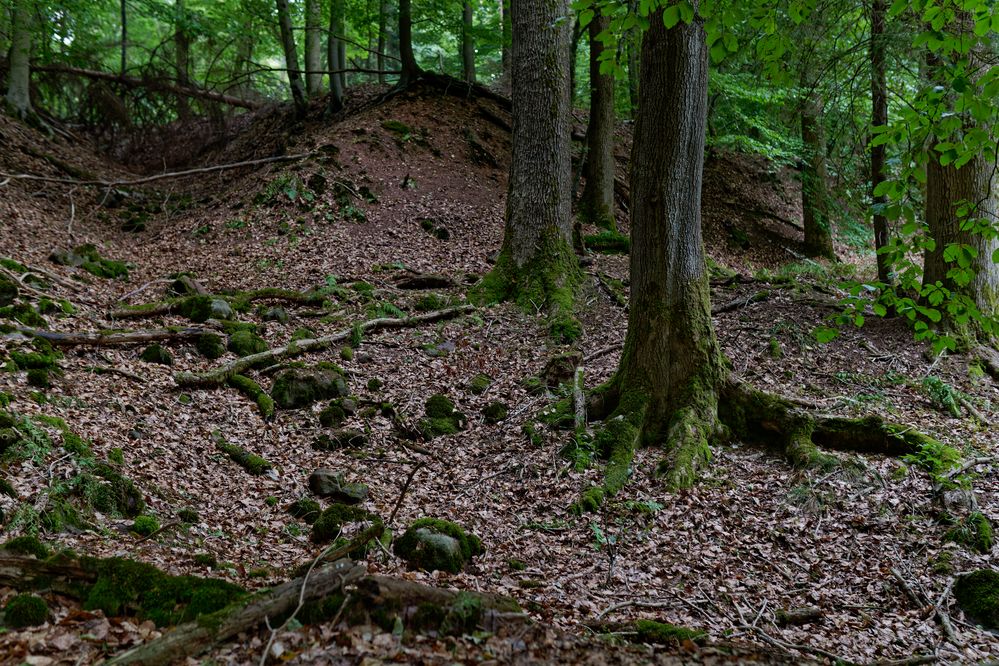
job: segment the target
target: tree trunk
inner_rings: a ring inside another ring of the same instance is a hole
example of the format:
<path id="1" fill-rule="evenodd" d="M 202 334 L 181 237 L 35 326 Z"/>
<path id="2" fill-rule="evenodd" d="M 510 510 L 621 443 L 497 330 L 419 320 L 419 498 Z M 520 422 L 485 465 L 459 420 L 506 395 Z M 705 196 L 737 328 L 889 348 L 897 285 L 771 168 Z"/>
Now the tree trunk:
<path id="1" fill-rule="evenodd" d="M 321 33 L 322 9 L 320 0 L 306 0 L 305 9 L 305 47 L 306 91 L 310 98 L 318 97 L 321 93 L 322 85 L 322 37 Z"/>
<path id="2" fill-rule="evenodd" d="M 828 209 L 827 175 L 825 159 L 825 144 L 822 123 L 822 103 L 817 94 L 813 92 L 802 102 L 801 119 L 801 135 L 805 153 L 802 171 L 802 202 L 804 233 L 804 251 L 807 256 L 835 259 Z"/>
<path id="3" fill-rule="evenodd" d="M 701 193 L 707 106 L 708 61 L 705 30 L 698 21 L 666 29 L 660 12 L 650 18 L 641 53 L 641 105 L 635 127 L 631 166 L 631 299 L 627 334 L 618 372 L 610 382 L 594 392 L 595 415 L 609 415 L 596 443 L 609 458 L 605 491 L 613 494 L 626 482 L 634 447 L 649 443 L 665 443 L 666 455 L 658 467 L 670 489 L 692 485 L 697 466 L 710 458 L 708 440 L 716 435 L 719 391 L 725 373 L 710 314 L 709 285 L 701 233 Z"/>
<path id="4" fill-rule="evenodd" d="M 412 21 L 411 0 L 399 0 L 399 48 L 401 64 L 399 87 L 408 85 L 417 79 L 421 73 L 415 58 L 412 41 Z"/>
<path id="5" fill-rule="evenodd" d="M 570 112 L 575 106 L 575 98 L 577 85 L 577 58 L 579 45 L 583 31 L 578 17 L 574 22 L 573 26 L 569 57 L 569 80 Z"/>
<path id="6" fill-rule="evenodd" d="M 938 155 L 931 153 L 927 166 L 925 216 L 930 236 L 935 242 L 935 249 L 924 253 L 924 285 L 939 283 L 951 291 L 969 297 L 983 315 L 992 316 L 999 314 L 999 265 L 992 261 L 993 254 L 999 251 L 999 240 L 989 234 L 960 229 L 962 221 L 979 220 L 993 228 L 999 210 L 994 173 L 995 165 L 990 157 L 978 156 L 959 169 L 951 165 L 941 166 Z M 973 249 L 976 255 L 970 262 L 969 268 L 975 273 L 965 285 L 960 278 L 948 277 L 947 273 L 959 265 L 954 262 L 945 261 L 944 256 L 951 245 L 966 245 Z M 957 213 L 962 201 L 978 205 L 965 219 Z"/>
<path id="7" fill-rule="evenodd" d="M 884 33 L 887 4 L 886 0 L 873 0 L 871 12 L 871 34 L 870 55 L 872 76 L 871 83 L 872 111 L 871 122 L 872 126 L 883 126 L 887 124 L 888 114 Z M 877 255 L 877 272 L 879 281 L 888 285 L 890 280 L 888 257 L 880 251 L 888 245 L 888 224 L 883 208 L 887 201 L 884 195 L 875 195 L 874 192 L 885 179 L 886 145 L 871 145 L 871 194 L 874 207 L 873 222 Z"/>
<path id="8" fill-rule="evenodd" d="M 614 82 L 613 74 L 600 74 L 600 57 L 604 50 L 603 44 L 597 39 L 598 35 L 609 27 L 610 18 L 599 14 L 589 23 L 590 53 L 590 113 L 587 131 L 587 150 L 584 171 L 585 185 L 580 206 L 580 213 L 585 220 L 607 229 L 615 229 L 614 202 Z"/>
<path id="9" fill-rule="evenodd" d="M 330 112 L 335 113 L 340 111 L 343 107 L 344 92 L 343 77 L 339 72 L 345 68 L 345 64 L 342 59 L 342 42 L 340 38 L 343 34 L 344 22 L 344 0 L 332 0 L 327 47 L 327 59 L 330 81 L 330 93 L 328 105 Z"/>
<path id="10" fill-rule="evenodd" d="M 11 110 L 21 119 L 26 119 L 33 114 L 30 98 L 30 66 L 31 40 L 34 8 L 31 0 L 14 0 L 12 7 L 12 32 L 6 100 Z"/>
<path id="11" fill-rule="evenodd" d="M 307 110 L 307 101 L 298 64 L 296 48 L 289 9 L 288 0 L 276 0 L 282 44 L 285 57 L 286 67 L 293 100 L 296 111 L 300 116 L 305 114 Z"/>
<path id="12" fill-rule="evenodd" d="M 186 29 L 186 10 L 184 0 L 177 0 L 175 6 L 176 22 L 174 38 L 175 52 L 175 62 L 178 86 L 182 88 L 190 88 L 190 38 Z M 188 99 L 184 96 L 176 97 L 178 115 L 181 121 L 188 122 L 191 117 L 190 105 Z"/>
<path id="13" fill-rule="evenodd" d="M 376 67 L 379 72 L 378 77 L 379 84 L 384 84 L 386 80 L 386 75 L 382 72 L 386 71 L 387 60 L 385 57 L 388 44 L 387 36 L 388 0 L 379 0 L 379 13 L 378 34 Z"/>
<path id="14" fill-rule="evenodd" d="M 126 0 L 121 0 L 120 7 L 121 33 L 121 58 L 120 73 L 123 77 L 127 72 L 127 13 Z"/>
<path id="15" fill-rule="evenodd" d="M 472 34 L 473 22 L 473 11 L 471 0 L 466 0 L 463 6 L 462 20 L 462 55 L 464 80 L 469 83 L 475 83 L 476 79 L 475 66 L 475 46 Z"/>
<path id="16" fill-rule="evenodd" d="M 512 25 L 509 8 L 509 0 L 498 0 L 498 7 L 501 29 L 502 33 L 501 38 L 501 60 L 503 79 L 508 83 L 512 72 L 511 53 Z"/>
<path id="17" fill-rule="evenodd" d="M 492 301 L 510 299 L 532 310 L 546 304 L 552 316 L 553 333 L 558 337 L 569 338 L 579 334 L 577 321 L 571 315 L 574 286 L 578 278 L 578 266 L 572 250 L 570 116 L 567 56 L 569 52 L 570 26 L 564 19 L 569 9 L 566 0 L 511 0 L 513 34 L 512 61 L 513 146 L 509 180 L 503 248 L 494 269 L 483 281 L 481 287 L 483 299 Z"/>
<path id="18" fill-rule="evenodd" d="M 640 34 L 637 30 L 627 34 L 628 73 L 629 99 L 632 119 L 636 119 L 639 106 L 639 75 L 640 77 L 639 54 Z"/>

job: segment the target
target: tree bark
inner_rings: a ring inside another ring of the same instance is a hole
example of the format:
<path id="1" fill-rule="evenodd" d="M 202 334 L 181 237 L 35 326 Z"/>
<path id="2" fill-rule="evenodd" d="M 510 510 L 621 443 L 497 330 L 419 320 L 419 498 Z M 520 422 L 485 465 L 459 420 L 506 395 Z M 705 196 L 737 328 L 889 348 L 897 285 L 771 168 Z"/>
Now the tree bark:
<path id="1" fill-rule="evenodd" d="M 612 380 L 594 392 L 595 413 L 609 416 L 596 442 L 610 460 L 606 473 L 605 492 L 614 493 L 626 482 L 634 447 L 648 443 L 664 443 L 667 454 L 658 467 L 670 489 L 692 485 L 697 467 L 711 457 L 707 442 L 716 434 L 719 389 L 725 373 L 710 314 L 709 285 L 701 233 L 701 195 L 707 104 L 708 60 L 705 31 L 699 19 L 666 29 L 660 12 L 650 18 L 641 53 L 641 105 L 635 127 L 631 169 L 631 299 L 627 334 L 619 369 Z"/>
<path id="2" fill-rule="evenodd" d="M 640 50 L 639 46 L 640 42 L 637 31 L 632 31 L 626 37 L 627 42 L 628 64 L 628 75 L 629 97 L 632 119 L 636 118 L 639 106 L 639 78 L 640 74 L 639 55 Z"/>
<path id="3" fill-rule="evenodd" d="M 190 38 L 186 29 L 186 9 L 184 0 L 177 0 L 175 5 L 176 21 L 174 38 L 175 54 L 175 63 L 177 75 L 177 83 L 179 88 L 190 88 Z M 177 110 L 179 118 L 184 122 L 188 122 L 191 117 L 190 105 L 186 96 L 177 96 Z"/>
<path id="4" fill-rule="evenodd" d="M 289 9 L 288 0 L 276 0 L 282 44 L 293 101 L 297 114 L 303 116 L 307 110 L 307 101 L 298 64 L 296 48 Z"/>
<path id="5" fill-rule="evenodd" d="M 511 0 L 513 30 L 512 59 L 513 145 L 508 188 L 504 240 L 496 265 L 480 286 L 485 300 L 514 300 L 528 309 L 547 306 L 552 316 L 553 333 L 562 325 L 570 325 L 574 286 L 579 277 L 578 266 L 572 250 L 570 116 L 568 62 L 570 26 L 564 19 L 569 9 L 566 0 Z"/>
<path id="6" fill-rule="evenodd" d="M 512 30 L 512 25 L 509 8 L 509 0 L 498 0 L 498 9 L 502 34 L 501 51 L 501 60 L 503 79 L 508 83 L 512 71 L 511 52 Z"/>
<path id="7" fill-rule="evenodd" d="M 872 0 L 870 57 L 872 77 L 871 82 L 872 113 L 871 120 L 872 126 L 887 126 L 888 116 L 885 50 L 885 24 L 887 9 L 887 0 Z M 871 145 L 871 195 L 874 208 L 873 218 L 878 280 L 885 284 L 889 284 L 890 278 L 888 258 L 881 250 L 888 245 L 888 221 L 882 210 L 887 201 L 886 196 L 873 194 L 885 179 L 886 145 Z"/>
<path id="8" fill-rule="evenodd" d="M 310 98 L 316 98 L 321 94 L 322 86 L 322 37 L 321 33 L 322 13 L 321 0 L 306 0 L 305 9 L 305 47 L 306 91 Z"/>
<path id="9" fill-rule="evenodd" d="M 812 92 L 802 101 L 801 118 L 801 135 L 805 153 L 802 171 L 802 201 L 804 232 L 804 251 L 807 256 L 835 259 L 828 210 L 827 173 L 825 158 L 825 144 L 822 123 L 822 102 L 816 92 Z"/>
<path id="10" fill-rule="evenodd" d="M 403 87 L 408 85 L 417 79 L 421 72 L 415 58 L 412 40 L 412 17 L 411 0 L 399 0 L 399 47 L 401 63 L 399 86 Z"/>
<path id="11" fill-rule="evenodd" d="M 575 106 L 575 98 L 577 85 L 577 58 L 579 45 L 583 32 L 580 21 L 577 17 L 573 25 L 569 57 L 569 80 L 570 112 Z"/>
<path id="12" fill-rule="evenodd" d="M 330 112 L 335 113 L 340 111 L 343 107 L 344 94 L 343 77 L 338 72 L 346 67 L 341 58 L 341 49 L 344 24 L 344 0 L 332 0 L 327 45 L 327 62 L 329 70 L 330 84 L 330 94 L 328 104 Z"/>
<path id="13" fill-rule="evenodd" d="M 604 228 L 616 229 L 614 214 L 614 158 L 613 154 L 614 140 L 614 75 L 600 73 L 600 57 L 604 50 L 603 44 L 597 39 L 598 35 L 609 27 L 610 18 L 599 13 L 589 24 L 590 54 L 590 112 L 587 133 L 587 151 L 583 174 L 585 182 L 579 211 L 585 220 Z"/>
<path id="14" fill-rule="evenodd" d="M 378 80 L 380 84 L 384 84 L 386 75 L 382 72 L 386 71 L 386 58 L 385 58 L 387 46 L 387 23 L 389 8 L 388 0 L 379 0 L 378 34 L 376 67 L 381 73 L 378 74 Z"/>
<path id="15" fill-rule="evenodd" d="M 476 79 L 475 64 L 475 46 L 472 34 L 473 24 L 473 11 L 471 0 L 466 0 L 463 5 L 462 20 L 462 55 L 464 80 L 469 83 L 475 83 Z"/>
<path id="16" fill-rule="evenodd" d="M 22 119 L 26 119 L 33 114 L 30 98 L 30 63 L 32 27 L 34 16 L 34 7 L 31 0 L 14 0 L 12 6 L 12 32 L 6 100 L 11 110 Z"/>

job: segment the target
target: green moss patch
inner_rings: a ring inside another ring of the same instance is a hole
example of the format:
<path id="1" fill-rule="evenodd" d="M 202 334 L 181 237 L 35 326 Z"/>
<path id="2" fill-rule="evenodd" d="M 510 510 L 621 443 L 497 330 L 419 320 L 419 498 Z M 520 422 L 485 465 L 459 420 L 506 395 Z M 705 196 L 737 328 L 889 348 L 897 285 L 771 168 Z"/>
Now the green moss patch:
<path id="1" fill-rule="evenodd" d="M 284 409 L 294 409 L 308 406 L 319 400 L 348 396 L 348 390 L 346 381 L 342 373 L 331 367 L 322 367 L 318 365 L 313 368 L 291 368 L 282 371 L 276 375 L 271 391 L 271 395 L 277 405 Z"/>
<path id="2" fill-rule="evenodd" d="M 2 545 L 2 549 L 14 554 L 25 555 L 30 555 L 40 560 L 45 559 L 49 556 L 50 552 L 47 546 L 46 546 L 34 536 L 26 535 L 10 539 Z"/>
<path id="3" fill-rule="evenodd" d="M 217 431 L 214 435 L 218 449 L 230 457 L 236 463 L 242 467 L 248 472 L 253 475 L 263 475 L 272 469 L 273 465 L 265 459 L 249 452 L 239 446 L 226 442 Z"/>
<path id="4" fill-rule="evenodd" d="M 244 375 L 237 374 L 229 378 L 228 383 L 231 387 L 235 388 L 241 393 L 255 402 L 264 420 L 269 421 L 274 417 L 275 409 L 275 405 L 273 400 L 255 381 Z"/>
<path id="5" fill-rule="evenodd" d="M 246 330 L 239 330 L 230 335 L 227 345 L 227 349 L 240 357 L 244 357 L 267 351 L 269 347 L 265 341 L 253 332 Z"/>
<path id="6" fill-rule="evenodd" d="M 506 418 L 508 413 L 508 408 L 506 404 L 501 401 L 492 401 L 483 408 L 482 413 L 487 423 L 494 424 L 499 422 Z"/>
<path id="7" fill-rule="evenodd" d="M 288 509 L 289 512 L 294 518 L 302 520 L 309 524 L 314 524 L 319 518 L 322 511 L 322 506 L 316 500 L 306 497 L 302 497 L 291 504 Z"/>
<path id="8" fill-rule="evenodd" d="M 314 520 L 311 538 L 316 543 L 327 543 L 340 536 L 343 525 L 371 521 L 376 522 L 381 521 L 379 517 L 359 507 L 340 503 L 335 503 L 320 514 L 318 518 Z"/>
<path id="9" fill-rule="evenodd" d="M 583 240 L 586 248 L 595 252 L 607 254 L 626 254 L 630 252 L 630 240 L 629 236 L 613 230 L 604 230 L 597 234 L 585 236 Z"/>
<path id="10" fill-rule="evenodd" d="M 4 608 L 4 624 L 15 629 L 41 625 L 47 621 L 49 612 L 46 602 L 40 597 L 30 594 L 19 594 L 12 598 Z"/>
<path id="11" fill-rule="evenodd" d="M 991 552 L 994 544 L 993 529 L 990 521 L 985 515 L 979 512 L 973 512 L 963 519 L 945 534 L 945 539 L 971 548 L 982 554 L 986 554 Z"/>
<path id="12" fill-rule="evenodd" d="M 427 399 L 425 406 L 426 417 L 418 423 L 418 429 L 427 440 L 438 436 L 454 434 L 462 430 L 467 421 L 466 417 L 456 409 L 454 403 L 446 396 L 442 394 L 436 394 Z"/>
<path id="13" fill-rule="evenodd" d="M 423 518 L 412 523 L 406 531 L 394 544 L 394 552 L 412 567 L 430 571 L 439 570 L 455 573 L 461 571 L 472 558 L 485 552 L 480 540 L 460 526 L 452 522 L 431 518 Z"/>
<path id="14" fill-rule="evenodd" d="M 206 333 L 198 337 L 196 344 L 197 350 L 206 358 L 212 360 L 218 359 L 225 354 L 226 349 L 220 336 L 214 333 Z"/>
<path id="15" fill-rule="evenodd" d="M 960 577 L 954 585 L 954 595 L 959 605 L 966 614 L 985 628 L 993 630 L 999 629 L 999 572 L 991 569 L 981 569 Z"/>
<path id="16" fill-rule="evenodd" d="M 128 267 L 124 262 L 112 260 L 101 257 L 95 245 L 91 244 L 86 244 L 75 247 L 71 250 L 55 251 L 49 257 L 55 263 L 67 266 L 80 267 L 97 277 L 109 279 L 128 278 Z"/>
<path id="17" fill-rule="evenodd" d="M 657 645 L 679 645 L 686 641 L 697 641 L 706 637 L 706 633 L 703 631 L 651 620 L 637 620 L 635 624 L 636 638 L 638 642 Z"/>
<path id="18" fill-rule="evenodd" d="M 155 517 L 146 515 L 141 515 L 136 517 L 130 530 L 143 537 L 151 535 L 161 528 L 158 520 Z"/>
<path id="19" fill-rule="evenodd" d="M 173 364 L 173 357 L 167 349 L 158 344 L 152 344 L 145 348 L 140 355 L 141 360 L 150 363 L 160 364 L 169 366 Z"/>

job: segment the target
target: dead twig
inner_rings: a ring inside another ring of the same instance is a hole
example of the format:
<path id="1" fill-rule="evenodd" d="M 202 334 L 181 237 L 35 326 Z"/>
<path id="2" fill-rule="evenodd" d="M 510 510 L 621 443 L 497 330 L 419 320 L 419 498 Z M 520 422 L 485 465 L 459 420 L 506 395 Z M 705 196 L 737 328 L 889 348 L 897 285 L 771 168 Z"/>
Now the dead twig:
<path id="1" fill-rule="evenodd" d="M 392 524 L 395 517 L 402 504 L 408 490 L 417 472 L 425 466 L 425 463 L 419 461 L 410 472 L 402 488 L 401 492 L 387 521 L 387 524 Z"/>

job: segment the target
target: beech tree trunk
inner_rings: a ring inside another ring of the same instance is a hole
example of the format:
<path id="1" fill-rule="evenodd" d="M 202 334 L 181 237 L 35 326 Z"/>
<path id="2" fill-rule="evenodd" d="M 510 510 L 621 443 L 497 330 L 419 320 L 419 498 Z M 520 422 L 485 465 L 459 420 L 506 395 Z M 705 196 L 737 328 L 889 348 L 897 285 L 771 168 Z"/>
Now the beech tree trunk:
<path id="1" fill-rule="evenodd" d="M 871 33 L 870 56 L 872 76 L 871 83 L 872 111 L 871 122 L 873 126 L 883 126 L 887 124 L 888 114 L 884 33 L 887 8 L 887 0 L 873 0 L 871 12 Z M 885 179 L 886 145 L 871 145 L 871 194 L 874 207 L 873 220 L 877 266 L 878 281 L 888 284 L 890 280 L 889 267 L 887 257 L 879 252 L 888 245 L 888 221 L 882 210 L 887 201 L 884 195 L 874 195 L 875 190 Z"/>
<path id="2" fill-rule="evenodd" d="M 288 0 L 276 0 L 283 51 L 285 56 L 286 66 L 293 100 L 296 111 L 299 115 L 304 115 L 307 109 L 307 101 L 298 64 L 296 48 L 288 4 Z"/>
<path id="3" fill-rule="evenodd" d="M 322 13 L 320 0 L 306 0 L 305 9 L 305 57 L 306 79 L 306 90 L 309 97 L 314 98 L 321 94 L 322 84 L 322 37 L 321 33 Z"/>
<path id="4" fill-rule="evenodd" d="M 476 79 L 475 64 L 475 46 L 472 34 L 473 22 L 473 8 L 470 0 L 466 0 L 463 6 L 462 37 L 462 56 L 464 80 L 469 83 L 475 83 Z"/>
<path id="5" fill-rule="evenodd" d="M 484 279 L 482 287 L 485 300 L 513 300 L 531 309 L 547 305 L 552 314 L 553 333 L 571 318 L 574 285 L 578 277 L 578 266 L 572 249 L 570 115 L 568 62 L 570 25 L 564 18 L 568 12 L 567 0 L 511 0 L 513 34 L 512 53 L 512 110 L 513 122 L 512 151 L 503 246 L 494 270 Z"/>
<path id="6" fill-rule="evenodd" d="M 11 110 L 21 119 L 25 119 L 33 114 L 30 98 L 30 70 L 31 36 L 34 8 L 31 0 L 14 0 L 12 6 L 12 32 L 6 100 Z"/>
<path id="7" fill-rule="evenodd" d="M 404 86 L 408 85 L 417 79 L 421 72 L 415 58 L 412 42 L 412 19 L 411 0 L 399 0 L 399 48 L 401 63 L 399 86 Z"/>
<path id="8" fill-rule="evenodd" d="M 805 152 L 802 174 L 802 200 L 804 235 L 804 251 L 807 256 L 835 259 L 828 209 L 827 174 L 825 159 L 825 145 L 822 121 L 822 101 L 814 91 L 802 102 L 801 119 L 801 134 Z"/>
<path id="9" fill-rule="evenodd" d="M 343 0 L 332 0 L 327 45 L 327 60 L 330 82 L 330 94 L 328 104 L 329 111 L 335 113 L 343 108 L 344 93 L 343 76 L 340 72 L 345 68 L 343 57 L 342 41 L 339 37 L 343 35 L 344 23 L 344 5 Z"/>
<path id="10" fill-rule="evenodd" d="M 716 435 L 719 391 L 725 373 L 710 314 L 709 285 L 701 233 L 701 194 L 707 109 L 708 57 L 705 31 L 699 21 L 666 29 L 660 12 L 650 18 L 641 53 L 641 104 L 635 126 L 631 165 L 631 295 L 628 329 L 619 369 L 612 381 L 594 391 L 595 416 L 609 416 L 597 444 L 610 457 L 605 490 L 612 494 L 625 483 L 634 447 L 643 444 L 664 444 L 667 454 L 658 467 L 670 489 L 692 485 L 697 467 L 711 457 L 707 442 Z"/>
<path id="11" fill-rule="evenodd" d="M 609 17 L 599 14 L 589 23 L 590 55 L 590 113 L 587 131 L 587 151 L 583 174 L 585 179 L 585 184 L 580 205 L 581 216 L 587 221 L 608 229 L 615 229 L 614 206 L 614 159 L 613 155 L 614 139 L 614 75 L 600 73 L 600 57 L 605 47 L 596 37 L 610 25 Z"/>
<path id="12" fill-rule="evenodd" d="M 176 22 L 174 38 L 175 52 L 175 62 L 178 86 L 184 88 L 190 88 L 190 38 L 186 29 L 186 10 L 184 0 L 177 0 L 175 5 L 176 17 Z M 191 116 L 190 105 L 188 99 L 182 95 L 176 98 L 179 118 L 183 121 L 189 121 Z"/>

